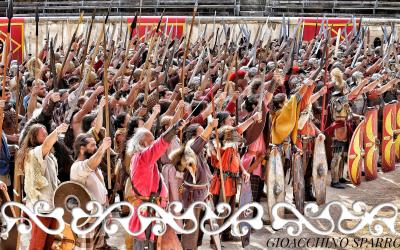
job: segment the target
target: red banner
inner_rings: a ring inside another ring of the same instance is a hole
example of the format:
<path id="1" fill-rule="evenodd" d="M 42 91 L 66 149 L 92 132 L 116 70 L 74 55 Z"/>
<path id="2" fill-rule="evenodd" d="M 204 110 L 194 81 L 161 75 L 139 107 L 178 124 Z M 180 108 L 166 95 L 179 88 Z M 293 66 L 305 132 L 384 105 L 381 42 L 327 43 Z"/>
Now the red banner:
<path id="1" fill-rule="evenodd" d="M 168 22 L 167 25 L 167 30 L 166 34 L 168 35 L 171 29 L 173 29 L 172 33 L 172 37 L 173 39 L 176 35 L 180 39 L 185 30 L 185 17 L 171 16 L 167 16 L 169 17 L 163 17 L 162 21 L 160 25 L 160 32 L 164 32 L 166 22 Z M 157 25 L 160 19 L 160 17 L 154 16 L 155 17 L 151 16 L 147 17 L 145 16 L 143 17 L 138 17 L 138 20 L 136 28 L 133 34 L 135 35 L 138 31 L 139 33 L 139 37 L 144 38 L 146 31 L 149 32 L 152 30 L 157 28 Z M 133 20 L 134 17 L 129 17 L 128 20 L 129 25 Z"/>
<path id="2" fill-rule="evenodd" d="M 344 36 L 343 30 L 346 29 L 348 35 L 353 29 L 353 24 L 351 19 L 339 18 L 327 18 L 329 27 L 332 27 L 331 33 L 331 37 L 337 37 L 337 34 L 340 27 L 341 31 L 341 40 L 345 39 L 345 34 Z M 304 18 L 304 33 L 303 40 L 305 41 L 309 41 L 313 39 L 319 32 L 323 18 Z M 358 23 L 360 19 L 356 19 L 356 23 Z"/>
<path id="3" fill-rule="evenodd" d="M 12 21 L 10 36 L 11 40 L 12 58 L 14 60 L 18 60 L 21 62 L 24 58 L 23 52 L 24 50 L 24 18 L 13 18 Z M 0 58 L 2 58 L 2 54 L 4 50 L 5 46 L 5 42 L 7 34 L 8 23 L 8 19 L 6 18 L 0 18 Z"/>

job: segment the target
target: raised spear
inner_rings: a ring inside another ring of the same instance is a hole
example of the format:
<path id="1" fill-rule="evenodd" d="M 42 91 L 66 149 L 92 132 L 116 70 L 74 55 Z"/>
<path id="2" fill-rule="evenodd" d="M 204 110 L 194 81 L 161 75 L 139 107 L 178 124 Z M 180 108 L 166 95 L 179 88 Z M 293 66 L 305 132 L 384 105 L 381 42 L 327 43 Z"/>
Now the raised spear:
<path id="1" fill-rule="evenodd" d="M 120 19 L 120 21 L 119 34 L 117 38 L 117 43 L 118 45 L 121 41 L 122 36 L 123 32 L 123 18 L 121 14 Z"/>
<path id="2" fill-rule="evenodd" d="M 182 100 L 184 100 L 184 85 L 185 69 L 184 71 L 185 67 L 186 61 L 189 50 L 191 37 L 194 23 L 198 5 L 198 0 L 196 0 L 193 11 L 192 16 L 191 24 L 188 37 L 187 36 L 186 43 L 186 47 L 182 63 L 182 70 L 181 74 L 180 81 L 182 84 L 181 94 L 182 96 Z"/>
<path id="3" fill-rule="evenodd" d="M 151 28 L 150 31 L 151 38 L 148 51 L 147 54 L 146 60 L 143 67 L 139 80 L 140 82 L 143 80 L 144 76 L 147 72 L 148 67 L 150 62 L 150 60 L 155 43 L 156 39 L 158 39 L 159 28 L 162 20 L 163 16 L 161 16 L 154 34 L 152 34 L 153 30 L 154 27 Z M 146 107 L 148 102 L 148 98 L 149 84 L 146 84 L 145 87 L 145 93 L 143 105 Z"/>
<path id="4" fill-rule="evenodd" d="M 110 137 L 110 129 L 109 124 L 110 120 L 109 113 L 109 101 L 108 94 L 109 90 L 108 75 L 108 69 L 110 62 L 111 57 L 107 51 L 107 48 L 106 33 L 103 33 L 104 58 L 104 64 L 103 81 L 104 87 L 105 103 L 106 133 L 106 137 Z M 111 189 L 111 166 L 110 153 L 110 149 L 107 149 L 106 155 L 107 161 L 107 173 L 108 189 Z M 105 26 L 106 25 L 106 21 L 103 25 Z M 103 110 L 98 111 L 103 113 Z M 105 21 L 107 20 L 109 18 L 106 18 Z"/>
<path id="5" fill-rule="evenodd" d="M 318 18 L 317 16 L 317 21 L 315 22 L 314 35 L 314 40 L 316 38 L 317 34 Z"/>
<path id="6" fill-rule="evenodd" d="M 51 76 L 53 80 L 53 90 L 54 92 L 58 92 L 59 91 L 59 87 L 57 77 L 55 63 L 54 45 L 54 43 L 53 38 L 50 43 L 50 68 Z"/>
<path id="7" fill-rule="evenodd" d="M 219 133 L 218 128 L 215 128 L 216 151 L 218 166 L 220 173 L 221 185 L 221 190 L 223 202 L 226 203 L 226 195 L 225 188 L 224 175 L 222 166 L 220 148 Z M 215 106 L 213 90 L 213 84 L 211 79 L 210 82 L 210 91 L 211 99 L 212 111 L 212 115 L 215 120 L 216 117 Z"/>
<path id="8" fill-rule="evenodd" d="M 334 57 L 337 58 L 337 55 L 339 47 L 341 34 L 341 29 L 340 27 L 337 34 L 335 49 L 334 53 Z"/>
<path id="9" fill-rule="evenodd" d="M 5 100 L 6 98 L 5 94 L 6 90 L 5 91 L 6 86 L 7 72 L 9 60 L 8 60 L 10 49 L 10 40 L 11 22 L 13 15 L 13 0 L 9 1 L 7 11 L 8 25 L 5 44 L 4 56 L 4 60 L 3 64 L 4 64 L 2 84 L 2 97 L 1 95 L 2 100 Z M 2 145 L 2 138 L 3 116 L 4 112 L 3 108 L 0 108 L 0 149 Z"/>
<path id="10" fill-rule="evenodd" d="M 91 21 L 87 35 L 85 43 L 86 43 L 82 54 L 81 63 L 82 63 L 81 68 L 81 73 L 79 77 L 80 80 L 82 80 L 83 73 L 85 61 L 86 61 L 86 57 L 90 41 L 91 33 L 95 16 L 96 12 L 96 7 L 93 11 L 91 19 Z"/>
<path id="11" fill-rule="evenodd" d="M 125 42 L 126 48 L 125 53 L 125 57 L 123 65 L 126 65 L 128 60 L 128 55 L 132 41 L 133 33 L 136 28 L 137 22 L 137 14 L 136 12 L 133 20 L 130 26 L 131 33 L 130 34 L 129 38 L 129 42 L 126 46 L 126 40 Z M 123 69 L 122 76 L 125 74 L 126 66 L 124 66 L 125 68 Z M 129 30 L 127 30 L 127 32 L 128 34 Z M 125 38 L 127 38 L 127 35 L 126 36 Z M 138 35 L 138 32 L 137 33 Z"/>
<path id="12" fill-rule="evenodd" d="M 7 13 L 8 22 L 6 38 L 5 42 L 4 59 L 3 81 L 2 82 L 2 95 L 1 97 L 3 101 L 6 98 L 5 93 L 8 66 L 9 60 L 8 60 L 10 49 L 10 39 L 11 25 L 11 21 L 13 17 L 13 1 L 9 0 L 8 4 Z M 14 201 L 22 202 L 21 189 L 22 191 L 21 184 L 21 179 L 20 175 L 16 173 L 14 176 Z M 4 112 L 3 108 L 0 108 L 0 149 L 2 146 L 6 147 L 7 145 L 2 145 L 3 120 Z M 11 213 L 15 216 L 20 214 L 19 208 L 16 214 L 13 208 Z M 18 86 L 18 77 L 19 71 L 18 69 L 16 78 L 17 82 L 17 88 Z M 9 197 L 7 200 L 9 201 Z M 19 241 L 19 235 L 18 238 Z"/>
<path id="13" fill-rule="evenodd" d="M 325 63 L 324 80 L 324 84 L 326 87 L 328 80 L 328 73 L 329 57 L 329 53 L 330 37 L 331 31 L 327 32 L 325 52 Z M 324 94 L 323 99 L 322 108 L 321 121 L 321 125 L 320 130 L 324 132 L 325 126 L 326 104 L 326 94 Z M 329 29 L 328 27 L 327 29 Z"/>
<path id="14" fill-rule="evenodd" d="M 84 12 L 82 11 L 76 28 L 73 34 L 67 51 L 64 57 L 63 63 L 61 68 L 59 72 L 58 78 L 59 82 L 62 78 L 62 73 L 63 73 L 66 62 L 73 44 L 74 43 L 76 39 L 76 35 L 80 25 L 82 23 Z M 81 74 L 83 74 L 82 72 Z"/>
<path id="15" fill-rule="evenodd" d="M 77 90 L 75 90 L 75 98 L 71 101 L 69 110 L 67 110 L 66 115 L 65 121 L 68 123 L 72 123 L 72 116 L 77 106 L 79 97 L 83 91 L 84 87 L 87 86 L 87 81 L 88 83 L 89 76 L 88 76 L 90 71 L 93 67 L 99 48 L 99 46 L 102 40 L 105 30 L 105 25 L 101 25 L 104 26 L 99 30 L 101 30 L 100 34 L 97 39 L 95 46 L 91 55 L 89 65 L 90 66 L 86 67 L 85 74 Z"/>

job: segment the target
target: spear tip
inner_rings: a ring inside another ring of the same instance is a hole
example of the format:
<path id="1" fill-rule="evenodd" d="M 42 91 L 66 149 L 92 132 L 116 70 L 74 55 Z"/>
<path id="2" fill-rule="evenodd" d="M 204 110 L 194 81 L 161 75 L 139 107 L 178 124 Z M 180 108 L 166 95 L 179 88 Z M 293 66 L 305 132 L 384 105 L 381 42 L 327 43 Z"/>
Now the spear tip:
<path id="1" fill-rule="evenodd" d="M 12 19 L 13 15 L 13 0 L 9 0 L 8 3 L 8 7 L 6 13 L 7 11 L 7 17 L 10 21 Z"/>
<path id="2" fill-rule="evenodd" d="M 90 18 L 94 19 L 96 15 L 96 9 L 95 7 L 92 13 L 92 17 Z"/>
<path id="3" fill-rule="evenodd" d="M 135 15 L 133 20 L 131 24 L 131 30 L 135 29 L 136 28 L 137 20 L 137 16 L 138 18 L 137 13 L 136 11 L 135 14 Z"/>
<path id="4" fill-rule="evenodd" d="M 35 20 L 37 24 L 39 22 L 39 18 L 38 5 L 36 5 L 35 12 Z"/>

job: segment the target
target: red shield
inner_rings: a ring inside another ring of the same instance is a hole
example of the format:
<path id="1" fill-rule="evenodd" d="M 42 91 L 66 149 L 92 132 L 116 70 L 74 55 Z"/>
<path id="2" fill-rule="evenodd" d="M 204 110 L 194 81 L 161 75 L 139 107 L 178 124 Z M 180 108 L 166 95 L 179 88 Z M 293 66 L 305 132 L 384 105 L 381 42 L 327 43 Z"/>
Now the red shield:
<path id="1" fill-rule="evenodd" d="M 395 153 L 397 161 L 398 163 L 400 160 L 400 101 L 397 105 L 396 118 L 396 128 L 395 132 L 396 136 L 395 143 Z"/>
<path id="2" fill-rule="evenodd" d="M 396 121 L 396 110 L 397 102 L 392 102 L 394 103 L 386 104 L 383 110 L 383 115 L 382 138 L 382 171 L 387 172 L 395 170 L 395 156 L 394 137 L 394 133 Z"/>
<path id="3" fill-rule="evenodd" d="M 377 167 L 379 155 L 379 149 L 377 144 L 378 134 L 377 120 L 378 118 L 378 108 L 369 108 L 366 114 L 365 125 L 364 141 L 365 157 L 365 175 L 367 180 L 373 180 L 377 178 Z"/>
<path id="4" fill-rule="evenodd" d="M 361 184 L 361 173 L 363 160 L 362 160 L 364 152 L 363 151 L 363 138 L 365 121 L 362 121 L 357 127 L 354 132 L 350 142 L 348 153 L 347 165 L 348 165 L 349 176 L 353 184 L 357 186 Z"/>

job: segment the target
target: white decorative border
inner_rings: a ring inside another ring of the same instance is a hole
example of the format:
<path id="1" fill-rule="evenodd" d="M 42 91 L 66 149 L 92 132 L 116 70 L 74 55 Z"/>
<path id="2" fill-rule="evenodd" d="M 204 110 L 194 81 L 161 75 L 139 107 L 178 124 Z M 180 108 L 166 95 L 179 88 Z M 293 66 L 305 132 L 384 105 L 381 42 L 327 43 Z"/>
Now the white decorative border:
<path id="1" fill-rule="evenodd" d="M 261 229 L 263 225 L 262 221 L 263 209 L 261 204 L 253 202 L 246 205 L 238 209 L 229 217 L 231 213 L 230 205 L 226 203 L 221 203 L 216 206 L 216 212 L 225 216 L 216 215 L 212 208 L 208 206 L 205 202 L 194 202 L 183 213 L 183 205 L 179 202 L 172 202 L 168 207 L 168 209 L 164 209 L 152 203 L 143 203 L 136 210 L 129 202 L 121 202 L 113 204 L 104 210 L 100 203 L 92 201 L 86 205 L 87 210 L 97 212 L 94 214 L 88 214 L 80 208 L 76 208 L 72 209 L 72 215 L 71 228 L 74 233 L 79 235 L 89 233 L 106 220 L 109 223 L 104 223 L 104 229 L 108 235 L 115 234 L 118 230 L 117 222 L 122 226 L 124 230 L 133 236 L 137 236 L 145 232 L 146 228 L 153 223 L 152 232 L 156 235 L 161 235 L 165 233 L 167 225 L 180 234 L 190 234 L 196 231 L 198 227 L 207 235 L 212 235 L 219 234 L 226 229 L 230 227 L 233 235 L 238 236 L 242 236 L 247 234 L 251 227 L 254 229 Z M 16 218 L 8 216 L 5 212 L 8 207 L 16 207 L 20 209 L 40 227 L 46 233 L 55 235 L 60 233 L 64 230 L 65 224 L 62 217 L 64 213 L 63 208 L 57 208 L 48 214 L 43 214 L 39 212 L 38 208 L 42 206 L 48 206 L 47 202 L 41 201 L 35 204 L 33 212 L 24 205 L 16 202 L 8 202 L 3 205 L 1 209 L 1 214 L 6 224 L 5 230 L 1 233 L 2 237 L 7 237 L 8 233 L 17 222 L 21 220 L 29 222 L 27 226 L 21 222 L 18 226 L 18 231 L 23 234 L 31 231 L 32 225 L 29 219 L 21 217 Z M 149 208 L 156 212 L 157 216 L 149 217 L 144 216 L 138 213 L 138 217 L 141 226 L 139 231 L 132 233 L 129 229 L 129 222 L 134 212 Z M 121 218 L 108 217 L 112 211 L 120 206 L 127 206 L 130 211 L 129 216 Z M 43 225 L 37 217 L 37 216 L 55 218 L 58 222 L 58 229 L 50 229 Z M 78 220 L 84 218 L 93 218 L 93 221 L 89 228 L 83 229 L 78 226 Z M 194 207 L 200 207 L 205 209 L 205 214 L 199 225 L 196 219 Z M 248 209 L 257 210 L 257 216 L 254 218 L 240 218 L 240 215 Z M 176 222 L 179 220 L 191 220 L 194 226 L 186 230 Z M 215 222 L 209 230 L 205 226 L 205 222 L 220 220 L 229 218 L 219 227 Z M 246 223 L 249 226 L 241 226 Z"/>
<path id="2" fill-rule="evenodd" d="M 321 207 L 320 207 L 315 203 L 306 204 L 304 211 L 304 215 L 298 212 L 296 208 L 292 204 L 284 203 L 277 203 L 272 209 L 272 214 L 273 220 L 272 227 L 277 230 L 285 228 L 290 236 L 297 236 L 301 234 L 304 226 L 315 234 L 322 235 L 329 235 L 336 229 L 341 233 L 347 235 L 356 233 L 368 225 L 369 232 L 373 236 L 379 236 L 384 233 L 384 229 L 383 225 L 388 229 L 390 234 L 396 235 L 400 235 L 400 232 L 396 231 L 395 227 L 398 214 L 398 207 L 392 203 L 385 203 L 377 205 L 367 212 L 367 205 L 363 202 L 354 202 L 351 211 L 340 201 L 332 201 Z M 281 218 L 278 212 L 281 209 L 288 209 L 297 217 L 294 219 Z M 332 206 L 336 206 L 340 208 L 338 219 L 336 221 L 330 213 L 330 209 Z M 392 214 L 388 216 L 378 216 L 378 212 L 382 212 L 383 208 L 389 208 Z M 347 221 L 357 222 L 354 227 L 344 227 L 343 225 Z M 316 223 L 318 220 L 326 222 L 325 226 L 320 223 Z"/>
<path id="3" fill-rule="evenodd" d="M 88 214 L 80 208 L 73 208 L 71 227 L 72 231 L 77 234 L 86 234 L 93 230 L 105 220 L 104 229 L 110 236 L 118 231 L 118 224 L 132 236 L 137 236 L 143 233 L 149 225 L 153 224 L 152 231 L 155 235 L 161 235 L 165 233 L 167 225 L 180 234 L 192 234 L 198 227 L 207 235 L 216 235 L 230 227 L 233 235 L 238 236 L 244 236 L 252 228 L 258 230 L 263 227 L 262 218 L 264 211 L 260 203 L 253 202 L 239 208 L 230 217 L 231 209 L 230 204 L 224 203 L 217 204 L 215 211 L 204 202 L 194 202 L 184 212 L 182 202 L 172 202 L 166 210 L 152 203 L 142 203 L 137 210 L 129 202 L 120 202 L 112 205 L 105 210 L 98 202 L 92 201 L 87 204 L 87 209 L 98 211 L 93 215 Z M 367 205 L 363 202 L 356 202 L 352 205 L 351 212 L 341 201 L 333 201 L 320 207 L 315 203 L 306 204 L 304 216 L 290 203 L 279 203 L 272 207 L 272 227 L 276 230 L 285 229 L 290 236 L 299 236 L 305 227 L 314 233 L 320 235 L 331 235 L 335 229 L 339 232 L 346 235 L 356 233 L 367 226 L 372 237 L 384 234 L 384 225 L 390 234 L 400 235 L 395 227 L 398 214 L 398 207 L 392 203 L 386 203 L 380 204 L 367 211 Z M 51 213 L 45 214 L 39 212 L 39 208 L 48 206 L 47 202 L 39 201 L 34 205 L 33 212 L 22 204 L 15 202 L 7 202 L 1 208 L 1 215 L 5 223 L 1 233 L 1 238 L 6 238 L 13 226 L 17 225 L 20 233 L 24 234 L 31 232 L 32 224 L 29 219 L 22 217 L 9 217 L 5 212 L 7 208 L 16 207 L 22 211 L 37 225 L 46 233 L 54 235 L 62 233 L 65 226 L 63 219 L 64 210 L 60 208 L 54 209 Z M 129 227 L 129 222 L 134 212 L 149 208 L 156 212 L 156 216 L 148 217 L 138 214 L 141 227 L 138 232 L 130 232 Z M 121 218 L 110 217 L 111 211 L 122 206 L 127 206 L 130 211 L 129 216 Z M 37 216 L 55 218 L 58 222 L 58 228 L 50 229 L 42 224 Z M 77 226 L 78 220 L 84 218 L 92 218 L 93 222 L 89 228 L 83 229 Z M 200 223 L 196 219 L 194 207 L 202 207 L 206 213 Z M 295 219 L 282 218 L 278 210 L 289 209 L 294 215 Z M 241 214 L 247 210 L 257 210 L 257 216 L 253 218 L 241 218 Z M 184 229 L 178 220 L 190 220 L 193 224 L 193 228 Z M 334 219 L 330 212 L 332 206 L 340 208 L 338 219 Z M 223 220 L 228 219 L 221 225 L 214 223 L 212 227 L 206 228 L 205 223 L 211 221 Z M 343 225 L 347 221 L 357 222 L 350 228 Z M 385 213 L 390 212 L 388 216 L 378 216 L 384 207 Z M 28 222 L 17 224 L 19 222 Z"/>

